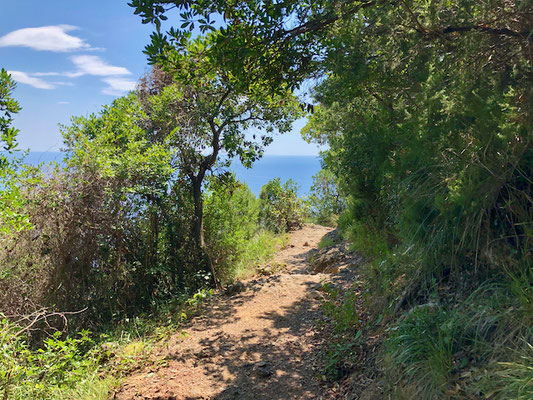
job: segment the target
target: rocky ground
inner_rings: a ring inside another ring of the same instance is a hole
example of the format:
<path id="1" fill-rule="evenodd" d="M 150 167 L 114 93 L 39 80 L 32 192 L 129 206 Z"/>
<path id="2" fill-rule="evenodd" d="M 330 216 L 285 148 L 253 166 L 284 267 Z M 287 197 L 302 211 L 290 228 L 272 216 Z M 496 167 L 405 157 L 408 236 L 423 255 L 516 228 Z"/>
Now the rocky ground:
<path id="1" fill-rule="evenodd" d="M 184 331 L 177 333 L 154 353 L 157 362 L 127 378 L 115 396 L 119 400 L 142 399 L 148 400 L 213 399 L 332 399 L 340 396 L 333 385 L 320 378 L 322 368 L 320 355 L 327 339 L 315 322 L 321 319 L 322 284 L 327 281 L 347 287 L 353 279 L 355 266 L 362 261 L 355 255 L 349 256 L 338 246 L 331 246 L 318 251 L 317 246 L 323 235 L 336 235 L 330 228 L 308 224 L 303 229 L 291 233 L 289 245 L 280 250 L 272 262 L 262 268 L 262 275 L 246 281 L 211 300 L 202 315 L 194 319 Z"/>

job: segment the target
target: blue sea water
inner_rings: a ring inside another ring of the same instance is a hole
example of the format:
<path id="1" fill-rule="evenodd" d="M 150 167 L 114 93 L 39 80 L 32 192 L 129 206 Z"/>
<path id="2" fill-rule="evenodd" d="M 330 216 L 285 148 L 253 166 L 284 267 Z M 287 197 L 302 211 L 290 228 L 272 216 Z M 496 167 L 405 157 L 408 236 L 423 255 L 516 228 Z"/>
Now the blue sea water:
<path id="1" fill-rule="evenodd" d="M 312 177 L 321 169 L 320 158 L 316 156 L 265 156 L 255 163 L 251 169 L 247 169 L 238 163 L 234 163 L 232 167 L 238 179 L 245 182 L 254 194 L 258 195 L 262 186 L 266 184 L 271 179 L 279 177 L 282 183 L 289 179 L 291 179 L 296 182 L 299 188 L 298 192 L 300 196 L 308 195 L 312 184 Z"/>
<path id="2" fill-rule="evenodd" d="M 285 156 L 267 155 L 255 163 L 251 169 L 247 169 L 237 162 L 233 163 L 230 169 L 234 171 L 238 179 L 245 182 L 256 196 L 259 195 L 262 186 L 272 179 L 279 177 L 283 183 L 290 178 L 296 182 L 299 188 L 298 192 L 300 196 L 304 196 L 308 194 L 312 183 L 312 176 L 316 174 L 321 168 L 320 163 L 320 158 L 316 156 Z M 25 159 L 25 163 L 35 165 L 42 163 L 48 163 L 53 161 L 61 163 L 65 154 L 58 152 L 30 152 Z"/>

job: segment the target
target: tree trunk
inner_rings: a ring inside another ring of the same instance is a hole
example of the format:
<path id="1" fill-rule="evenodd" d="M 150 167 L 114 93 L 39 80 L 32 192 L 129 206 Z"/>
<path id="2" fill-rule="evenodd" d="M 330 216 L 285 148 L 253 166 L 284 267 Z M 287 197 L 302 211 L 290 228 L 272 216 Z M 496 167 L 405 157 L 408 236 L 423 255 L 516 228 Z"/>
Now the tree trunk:
<path id="1" fill-rule="evenodd" d="M 220 282 L 217 277 L 212 260 L 209 254 L 207 247 L 205 243 L 203 225 L 203 198 L 201 184 L 202 186 L 202 180 L 198 176 L 192 181 L 193 187 L 194 210 L 193 231 L 194 239 L 201 255 L 202 260 L 209 271 L 212 275 L 213 282 L 216 288 L 220 288 L 221 286 Z"/>

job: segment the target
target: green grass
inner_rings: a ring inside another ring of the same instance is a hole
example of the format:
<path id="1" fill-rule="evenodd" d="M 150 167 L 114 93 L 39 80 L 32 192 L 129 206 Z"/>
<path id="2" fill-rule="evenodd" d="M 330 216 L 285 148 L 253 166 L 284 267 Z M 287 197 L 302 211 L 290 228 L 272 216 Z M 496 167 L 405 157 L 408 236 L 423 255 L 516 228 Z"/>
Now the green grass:
<path id="1" fill-rule="evenodd" d="M 109 394 L 113 389 L 119 385 L 120 381 L 119 379 L 111 376 L 106 377 L 102 377 L 97 373 L 94 372 L 86 378 L 77 383 L 74 388 L 61 390 L 52 395 L 51 399 L 56 400 L 105 400 L 109 399 Z"/>
<path id="2" fill-rule="evenodd" d="M 183 321 L 190 317 L 199 313 L 203 303 L 214 291 L 202 290 L 192 296 L 179 298 L 180 303 L 157 314 L 145 315 L 125 320 L 106 334 L 94 335 L 87 331 L 65 337 L 59 333 L 45 339 L 40 347 L 30 346 L 24 334 L 19 334 L 21 327 L 0 318 L 0 398 L 12 400 L 102 400 L 107 399 L 110 392 L 119 385 L 121 378 L 133 370 L 149 362 L 150 352 L 156 343 L 166 340 L 169 336 L 178 332 Z"/>
<path id="3" fill-rule="evenodd" d="M 439 398 L 443 397 L 454 366 L 454 354 L 460 351 L 464 343 L 462 328 L 457 314 L 452 311 L 448 311 L 441 308 L 423 307 L 414 311 L 390 331 L 390 338 L 387 344 L 387 352 L 392 356 L 395 365 L 401 368 L 402 372 L 400 376 L 401 380 L 415 383 L 418 398 Z"/>
<path id="4" fill-rule="evenodd" d="M 249 241 L 245 250 L 235 265 L 234 269 L 233 278 L 237 280 L 247 278 L 257 273 L 260 266 L 272 258 L 275 253 L 282 247 L 288 243 L 289 238 L 288 234 L 277 234 L 267 231 L 262 231 L 257 234 Z"/>
<path id="5" fill-rule="evenodd" d="M 500 362 L 495 365 L 495 372 L 491 375 L 490 385 L 494 387 L 493 392 L 499 399 L 507 399 L 528 400 L 533 398 L 533 345 L 526 343 L 522 351 L 518 353 L 515 361 L 509 362 Z"/>
<path id="6" fill-rule="evenodd" d="M 533 350 L 529 344 L 533 334 L 530 322 L 531 316 L 527 314 L 528 305 L 523 291 L 512 291 L 512 287 L 517 285 L 516 280 L 500 280 L 486 282 L 461 300 L 456 299 L 457 293 L 442 293 L 438 302 L 416 307 L 399 317 L 395 326 L 391 327 L 385 349 L 389 361 L 387 367 L 390 386 L 408 388 L 417 398 L 445 398 L 449 395 L 455 398 L 481 398 L 516 399 L 533 398 Z"/>
<path id="7" fill-rule="evenodd" d="M 323 249 L 334 245 L 336 244 L 335 240 L 328 236 L 323 236 L 318 244 L 318 248 L 320 249 Z"/>

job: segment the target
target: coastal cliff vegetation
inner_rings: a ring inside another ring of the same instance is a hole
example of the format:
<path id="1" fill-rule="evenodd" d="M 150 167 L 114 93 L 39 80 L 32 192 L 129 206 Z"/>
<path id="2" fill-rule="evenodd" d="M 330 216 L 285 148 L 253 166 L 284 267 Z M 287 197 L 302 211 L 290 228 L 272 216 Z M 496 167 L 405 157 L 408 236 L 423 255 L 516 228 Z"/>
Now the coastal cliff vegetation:
<path id="1" fill-rule="evenodd" d="M 66 154 L 65 165 L 43 169 L 24 167 L 17 157 L 0 157 L 0 396 L 7 398 L 105 398 L 121 377 L 143 361 L 144 349 L 179 327 L 214 291 L 253 274 L 286 242 L 285 233 L 309 221 L 339 228 L 340 239 L 362 258 L 353 287 L 340 292 L 327 286 L 324 309 L 334 334 L 322 380 L 353 382 L 355 376 L 368 376 L 369 385 L 379 386 L 381 399 L 531 399 L 533 395 L 533 208 L 533 3 L 528 0 L 277 1 L 131 0 L 132 11 L 155 28 L 145 52 L 153 69 L 139 81 L 137 89 L 88 117 L 76 117 L 62 129 Z M 307 198 L 299 199 L 293 182 L 269 181 L 257 198 L 228 171 L 231 158 L 251 167 L 278 133 L 289 132 L 294 121 L 303 116 L 309 118 L 302 137 L 327 148 L 321 153 L 322 167 Z M 14 83 L 3 69 L 0 76 L 0 128 L 2 144 L 8 153 L 16 150 Z M 363 353 L 370 340 L 376 351 Z M 360 395 L 365 388 L 348 389 Z M 334 244 L 326 238 L 323 247 Z"/>

